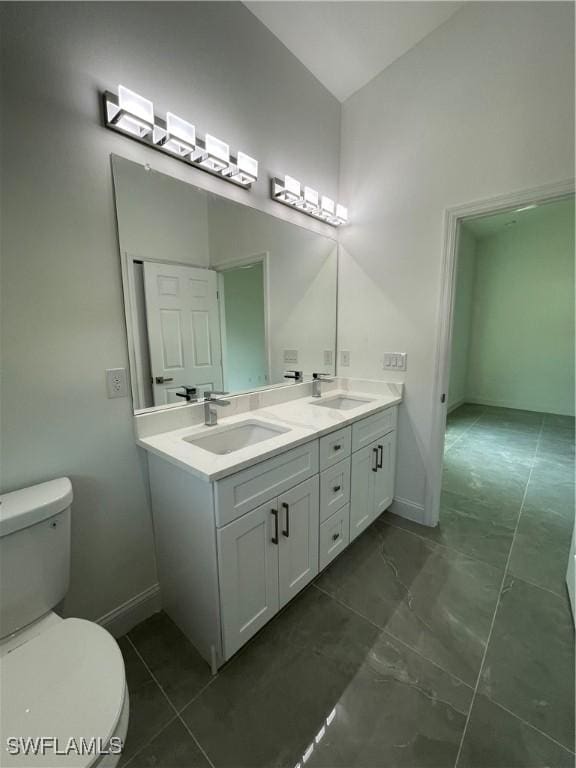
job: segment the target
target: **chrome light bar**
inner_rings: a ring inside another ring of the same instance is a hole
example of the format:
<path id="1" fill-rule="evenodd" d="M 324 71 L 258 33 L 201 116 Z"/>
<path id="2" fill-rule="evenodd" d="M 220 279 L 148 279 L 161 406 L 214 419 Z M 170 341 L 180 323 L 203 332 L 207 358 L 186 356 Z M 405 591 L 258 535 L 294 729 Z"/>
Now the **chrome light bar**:
<path id="1" fill-rule="evenodd" d="M 348 223 L 348 211 L 346 207 L 340 204 L 336 204 L 332 199 L 326 196 L 320 196 L 318 192 L 310 187 L 305 186 L 303 190 L 299 181 L 291 176 L 285 176 L 284 179 L 272 178 L 271 183 L 271 197 L 278 202 L 298 210 L 303 213 L 328 224 L 337 227 Z"/>

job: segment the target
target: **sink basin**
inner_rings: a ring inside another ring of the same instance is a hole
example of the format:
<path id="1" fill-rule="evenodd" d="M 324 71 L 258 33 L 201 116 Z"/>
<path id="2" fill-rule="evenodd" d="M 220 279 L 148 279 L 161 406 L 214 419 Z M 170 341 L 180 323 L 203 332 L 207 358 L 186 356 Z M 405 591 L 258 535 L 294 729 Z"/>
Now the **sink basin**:
<path id="1" fill-rule="evenodd" d="M 330 408 L 338 410 L 351 410 L 365 404 L 372 402 L 372 399 L 363 399 L 363 398 L 346 395 L 340 395 L 321 399 L 312 404 L 322 407 Z"/>
<path id="2" fill-rule="evenodd" d="M 196 436 L 184 437 L 185 441 L 213 454 L 225 455 L 273 438 L 291 430 L 267 423 L 252 420 L 225 427 L 213 429 L 208 433 Z"/>

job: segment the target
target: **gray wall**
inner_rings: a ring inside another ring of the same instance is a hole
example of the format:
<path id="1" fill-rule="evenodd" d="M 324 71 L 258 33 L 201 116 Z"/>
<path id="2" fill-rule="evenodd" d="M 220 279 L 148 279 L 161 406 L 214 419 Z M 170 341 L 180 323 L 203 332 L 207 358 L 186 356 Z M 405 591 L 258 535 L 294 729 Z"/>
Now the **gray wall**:
<path id="1" fill-rule="evenodd" d="M 291 219 L 299 216 L 268 200 L 267 169 L 279 174 L 289 172 L 332 196 L 337 197 L 340 105 L 241 3 L 3 3 L 1 10 L 3 140 L 1 160 L 3 361 L 2 414 L 2 489 L 7 490 L 66 474 L 71 477 L 75 490 L 71 587 L 66 603 L 66 613 L 95 619 L 156 583 L 145 461 L 134 444 L 130 399 L 106 400 L 104 368 L 128 365 L 109 153 L 117 153 Z M 209 131 L 261 160 L 262 178 L 250 194 L 101 128 L 99 91 L 121 82 L 154 100 L 158 113 L 171 109 L 195 123 L 201 133 Z"/>

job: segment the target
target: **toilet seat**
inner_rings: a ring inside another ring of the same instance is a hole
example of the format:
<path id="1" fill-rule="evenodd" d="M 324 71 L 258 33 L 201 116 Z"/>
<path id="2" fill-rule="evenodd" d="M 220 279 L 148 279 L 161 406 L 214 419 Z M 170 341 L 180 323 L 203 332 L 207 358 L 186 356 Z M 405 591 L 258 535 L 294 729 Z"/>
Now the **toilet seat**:
<path id="1" fill-rule="evenodd" d="M 79 754 L 74 745 L 79 745 L 82 738 L 88 743 L 95 738 L 105 748 L 111 737 L 121 731 L 119 724 L 127 696 L 123 658 L 115 640 L 107 631 L 92 622 L 71 618 L 56 623 L 4 655 L 0 660 L 2 711 L 0 734 L 3 751 L 2 766 L 38 766 L 54 768 L 86 768 L 97 765 L 102 759 L 101 753 Z M 60 751 L 69 754 L 59 754 L 53 749 L 34 756 L 23 754 L 11 755 L 5 750 L 8 737 L 36 738 L 53 736 Z M 75 741 L 70 751 L 70 738 Z"/>

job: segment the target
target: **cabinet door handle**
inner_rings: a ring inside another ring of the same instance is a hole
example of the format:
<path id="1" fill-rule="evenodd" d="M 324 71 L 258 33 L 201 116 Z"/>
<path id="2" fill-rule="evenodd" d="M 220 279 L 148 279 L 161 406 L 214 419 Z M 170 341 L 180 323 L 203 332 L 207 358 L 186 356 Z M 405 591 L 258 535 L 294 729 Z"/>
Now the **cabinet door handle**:
<path id="1" fill-rule="evenodd" d="M 279 541 L 278 528 L 278 510 L 272 508 L 271 513 L 274 518 L 274 535 L 271 539 L 272 543 L 278 545 Z"/>
<path id="2" fill-rule="evenodd" d="M 341 444 L 335 444 L 334 447 L 334 451 L 338 451 L 341 450 Z"/>
<path id="3" fill-rule="evenodd" d="M 285 528 L 282 533 L 285 537 L 289 537 L 290 533 L 290 511 L 288 503 L 282 503 L 282 506 L 286 513 L 285 520 Z"/>
<path id="4" fill-rule="evenodd" d="M 335 492 L 335 493 L 341 490 L 341 485 L 337 485 L 333 487 L 333 492 Z"/>
<path id="5" fill-rule="evenodd" d="M 372 450 L 375 455 L 375 461 L 373 466 L 372 467 L 372 471 L 377 473 L 378 469 L 378 448 L 374 447 Z"/>
<path id="6" fill-rule="evenodd" d="M 378 462 L 377 466 L 379 469 L 383 467 L 383 445 L 379 444 L 378 447 L 379 455 Z"/>
<path id="7" fill-rule="evenodd" d="M 340 533 L 336 533 L 332 535 L 333 542 L 339 539 L 340 537 Z"/>

